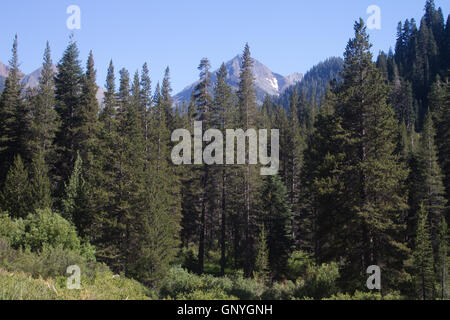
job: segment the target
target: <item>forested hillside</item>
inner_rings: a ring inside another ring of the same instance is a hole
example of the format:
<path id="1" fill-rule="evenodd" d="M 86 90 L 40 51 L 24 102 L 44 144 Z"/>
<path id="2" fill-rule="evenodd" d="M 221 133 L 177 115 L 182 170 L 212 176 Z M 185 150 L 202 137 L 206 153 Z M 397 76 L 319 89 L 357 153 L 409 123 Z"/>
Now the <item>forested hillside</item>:
<path id="1" fill-rule="evenodd" d="M 152 83 L 147 62 L 133 75 L 127 69 L 116 70 L 112 60 L 109 64 L 102 109 L 97 100 L 96 67 L 92 50 L 86 62 L 80 61 L 78 45 L 72 37 L 54 72 L 50 45 L 46 44 L 39 87 L 25 89 L 21 83 L 19 37 L 15 36 L 8 73 L 0 100 L 0 299 L 437 299 L 449 299 L 449 284 L 450 116 L 450 21 L 432 0 L 426 0 L 425 15 L 418 25 L 414 19 L 399 23 L 395 52 L 372 54 L 370 40 L 362 18 L 354 24 L 354 35 L 345 48 L 343 59 L 332 58 L 316 66 L 296 85 L 279 98 L 266 97 L 262 107 L 257 104 L 250 46 L 244 48 L 237 92 L 227 84 L 227 70 L 224 63 L 212 81 L 209 59 L 203 58 L 198 66 L 199 78 L 190 100 L 181 108 L 174 108 L 169 67 L 161 83 Z M 280 168 L 277 176 L 260 176 L 260 164 L 231 165 L 213 164 L 174 165 L 171 159 L 173 130 L 184 128 L 194 133 L 194 121 L 202 121 L 204 129 L 280 129 Z M 367 268 L 374 265 L 381 267 L 382 290 L 371 292 L 366 288 Z M 67 266 L 78 265 L 81 269 L 81 290 L 73 291 L 65 288 Z M 18 284 L 26 288 L 19 293 L 14 291 Z"/>

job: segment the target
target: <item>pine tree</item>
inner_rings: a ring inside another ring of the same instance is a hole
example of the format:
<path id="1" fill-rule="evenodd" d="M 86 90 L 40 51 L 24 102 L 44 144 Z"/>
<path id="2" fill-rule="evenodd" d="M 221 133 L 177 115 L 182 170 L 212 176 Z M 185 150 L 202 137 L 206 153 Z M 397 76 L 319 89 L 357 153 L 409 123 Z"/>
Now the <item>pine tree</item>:
<path id="1" fill-rule="evenodd" d="M 434 286 L 433 251 L 430 238 L 427 213 L 422 205 L 418 215 L 418 220 L 415 245 L 414 254 L 415 278 L 417 294 L 418 298 L 425 300 L 433 298 L 434 290 Z"/>
<path id="2" fill-rule="evenodd" d="M 39 81 L 39 85 L 37 94 L 33 100 L 31 112 L 32 113 L 31 132 L 30 142 L 33 155 L 34 158 L 39 158 L 42 152 L 46 161 L 54 165 L 55 161 L 55 150 L 53 143 L 59 124 L 58 115 L 54 109 L 56 105 L 54 87 L 54 67 L 52 61 L 49 43 L 47 42 L 46 48 L 44 54 L 44 58 L 43 65 Z"/>
<path id="3" fill-rule="evenodd" d="M 62 214 L 65 219 L 72 222 L 76 226 L 79 231 L 84 230 L 85 225 L 82 225 L 81 220 L 80 213 L 80 202 L 85 183 L 82 171 L 83 166 L 83 162 L 80 154 L 78 154 L 75 162 L 73 171 L 70 178 L 68 182 L 65 186 L 65 196 L 62 202 Z"/>
<path id="4" fill-rule="evenodd" d="M 350 220 L 350 213 L 344 208 L 348 197 L 344 183 L 346 163 L 346 157 L 344 145 L 347 140 L 348 134 L 341 126 L 342 119 L 334 112 L 337 101 L 336 95 L 330 87 L 315 123 L 315 133 L 312 137 L 304 156 L 303 179 L 305 183 L 304 191 L 301 195 L 302 207 L 301 216 L 298 223 L 301 227 L 302 236 L 312 242 L 313 252 L 317 262 L 321 263 L 336 260 L 345 255 L 348 248 L 348 239 L 351 235 L 351 231 L 347 225 Z M 306 243 L 300 247 L 312 247 Z"/>
<path id="5" fill-rule="evenodd" d="M 108 69 L 106 82 L 105 86 L 106 90 L 103 103 L 104 107 L 100 114 L 100 120 L 102 124 L 102 128 L 106 133 L 110 133 L 114 130 L 113 126 L 114 126 L 117 103 L 114 67 L 112 60 L 111 59 Z"/>
<path id="6" fill-rule="evenodd" d="M 32 167 L 30 178 L 31 199 L 34 204 L 33 207 L 34 211 L 37 209 L 51 209 L 53 202 L 51 195 L 51 185 L 50 180 L 48 174 L 48 167 L 45 161 L 44 154 L 43 150 L 38 155 L 33 158 Z"/>
<path id="7" fill-rule="evenodd" d="M 56 107 L 55 108 L 61 120 L 61 125 L 56 135 L 55 143 L 58 149 L 58 156 L 57 169 L 59 182 L 64 182 L 69 178 L 77 155 L 77 149 L 80 145 L 80 140 L 77 141 L 77 130 L 80 126 L 80 122 L 78 117 L 81 106 L 81 101 L 83 81 L 83 74 L 79 59 L 79 51 L 76 42 L 71 38 L 62 58 L 58 64 L 58 72 L 55 78 Z"/>
<path id="8" fill-rule="evenodd" d="M 31 197 L 29 175 L 20 155 L 16 155 L 14 162 L 11 166 L 6 178 L 0 200 L 2 210 L 7 211 L 12 218 L 25 218 L 32 213 L 32 201 Z"/>
<path id="9" fill-rule="evenodd" d="M 96 139 L 98 135 L 99 126 L 98 119 L 99 108 L 96 96 L 98 88 L 96 84 L 96 71 L 94 68 L 94 60 L 92 51 L 90 51 L 86 67 L 86 72 L 82 79 L 82 91 L 80 99 L 80 106 L 76 111 L 75 118 L 76 116 L 76 132 L 75 149 L 80 152 L 81 156 L 88 168 L 92 166 L 94 148 L 96 147 L 97 143 Z"/>
<path id="10" fill-rule="evenodd" d="M 342 75 L 343 81 L 339 88 L 337 113 L 342 119 L 342 127 L 348 135 L 344 148 L 348 162 L 345 171 L 345 186 L 348 198 L 343 209 L 351 214 L 350 223 L 345 227 L 352 228 L 346 254 L 351 270 L 348 275 L 353 277 L 364 272 L 368 266 L 385 264 L 385 269 L 389 271 L 390 278 L 386 279 L 387 287 L 394 285 L 395 274 L 403 273 L 402 260 L 408 252 L 401 235 L 404 226 L 402 218 L 407 207 L 405 191 L 403 186 L 407 176 L 407 171 L 395 153 L 395 140 L 397 129 L 393 108 L 388 104 L 388 88 L 380 72 L 372 61 L 371 47 L 364 23 L 361 18 L 355 25 L 355 37 L 349 41 L 344 55 L 345 61 Z"/>
<path id="11" fill-rule="evenodd" d="M 420 202 L 421 200 L 428 217 L 431 235 L 431 239 L 435 252 L 437 251 L 438 243 L 438 237 L 440 226 L 446 207 L 445 191 L 442 181 L 443 177 L 437 159 L 437 150 L 434 142 L 435 132 L 431 116 L 431 114 L 427 114 L 425 121 L 420 144 L 419 156 L 420 166 Z"/>
<path id="12" fill-rule="evenodd" d="M 227 128 L 232 129 L 235 115 L 235 110 L 232 89 L 227 83 L 227 72 L 225 64 L 222 64 L 217 74 L 217 80 L 214 87 L 214 102 L 211 106 L 210 119 L 211 127 L 219 129 L 223 134 Z M 231 177 L 233 170 L 225 165 L 212 166 L 212 174 L 214 181 L 219 181 L 218 194 L 220 205 L 220 221 L 221 225 L 220 236 L 221 263 L 221 274 L 225 275 L 227 243 L 227 225 L 230 213 L 231 213 L 230 203 L 234 197 L 230 197 L 232 192 Z"/>
<path id="13" fill-rule="evenodd" d="M 22 159 L 26 162 L 30 161 L 29 147 L 28 143 L 30 135 L 29 132 L 30 128 L 28 107 L 23 98 L 23 88 L 20 82 L 21 78 L 21 74 L 19 70 L 18 53 L 18 41 L 16 35 L 14 39 L 12 51 L 12 57 L 9 62 L 10 70 L 7 78 L 5 82 L 5 87 L 0 99 L 0 184 L 2 186 L 10 165 L 14 162 L 16 155 L 20 155 Z"/>
<path id="14" fill-rule="evenodd" d="M 432 86 L 430 94 L 430 108 L 433 112 L 433 119 L 436 126 L 436 144 L 438 149 L 439 161 L 440 166 L 444 175 L 444 179 L 443 180 L 447 195 L 447 201 L 450 201 L 450 126 L 450 82 L 442 82 L 438 79 Z"/>
<path id="15" fill-rule="evenodd" d="M 165 71 L 165 73 L 162 84 L 160 93 L 161 95 L 161 107 L 165 114 L 164 115 L 166 120 L 167 128 L 171 131 L 175 129 L 174 127 L 173 110 L 173 101 L 171 96 L 172 90 L 170 82 L 170 70 L 168 66 Z"/>
<path id="16" fill-rule="evenodd" d="M 246 256 L 244 262 L 244 273 L 247 277 L 251 275 L 254 262 L 254 238 L 255 232 L 254 227 L 257 214 L 258 188 L 259 190 L 261 182 L 256 166 L 250 165 L 249 160 L 249 154 L 247 150 L 245 165 L 242 176 L 243 180 L 243 194 L 244 204 L 242 210 L 242 214 L 244 241 L 243 250 Z M 243 54 L 238 93 L 239 126 L 245 131 L 249 129 L 257 129 L 259 124 L 258 113 L 256 102 L 256 96 L 254 86 L 253 65 L 253 61 L 250 54 L 250 48 L 246 43 Z"/>
<path id="17" fill-rule="evenodd" d="M 199 274 L 203 273 L 205 249 L 205 238 L 207 230 L 206 222 L 208 213 L 211 215 L 211 210 L 208 191 L 212 189 L 210 186 L 211 180 L 209 165 L 205 164 L 198 167 L 196 173 L 200 188 L 199 193 L 200 208 L 201 212 L 200 215 L 198 263 L 199 263 L 198 270 Z M 194 91 L 194 97 L 196 105 L 196 117 L 198 121 L 202 121 L 203 127 L 210 127 L 210 111 L 213 100 L 209 92 L 211 85 L 210 63 L 207 58 L 203 58 L 200 63 L 198 69 L 200 72 L 200 81 Z M 194 154 L 196 151 L 194 148 Z"/>
<path id="18" fill-rule="evenodd" d="M 298 95 L 295 89 L 291 97 L 288 119 L 289 123 L 287 147 L 286 172 L 286 184 L 288 187 L 288 191 L 290 203 L 295 219 L 298 220 L 300 213 L 300 201 L 299 196 L 301 192 L 301 169 L 303 165 L 303 152 L 306 147 L 304 139 L 301 132 L 297 109 Z M 293 226 L 293 234 L 296 239 L 299 234 L 297 228 Z"/>
<path id="19" fill-rule="evenodd" d="M 268 281 L 270 276 L 269 259 L 269 252 L 267 242 L 267 236 L 264 225 L 262 225 L 257 244 L 256 256 L 255 261 L 255 278 L 262 280 L 266 283 Z"/>
<path id="20" fill-rule="evenodd" d="M 437 272 L 437 277 L 439 281 L 441 290 L 440 294 L 440 298 L 444 299 L 448 297 L 447 293 L 448 283 L 449 256 L 449 247 L 448 226 L 444 217 L 443 216 L 441 223 L 439 237 L 438 257 Z"/>
<path id="21" fill-rule="evenodd" d="M 140 100 L 141 98 L 139 109 L 138 111 L 143 133 L 144 139 L 146 144 L 145 151 L 147 155 L 150 151 L 149 141 L 150 135 L 150 124 L 151 110 L 153 103 L 152 99 L 151 82 L 147 63 L 145 63 L 142 68 L 140 80 Z M 146 160 L 149 161 L 149 155 Z"/>
<path id="22" fill-rule="evenodd" d="M 285 274 L 288 259 L 293 249 L 292 222 L 292 213 L 286 188 L 281 181 L 280 176 L 269 176 L 264 189 L 263 210 L 268 227 L 268 247 L 270 268 L 274 278 L 278 279 L 282 278 Z"/>

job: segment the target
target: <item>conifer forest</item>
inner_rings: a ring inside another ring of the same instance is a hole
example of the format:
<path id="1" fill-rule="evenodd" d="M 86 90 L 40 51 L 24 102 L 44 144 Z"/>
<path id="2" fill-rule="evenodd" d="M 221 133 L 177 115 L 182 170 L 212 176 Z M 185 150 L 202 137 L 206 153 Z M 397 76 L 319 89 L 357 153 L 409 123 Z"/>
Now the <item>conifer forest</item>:
<path id="1" fill-rule="evenodd" d="M 106 66 L 95 64 L 95 46 L 85 61 L 80 57 L 80 41 L 76 34 L 65 40 L 65 52 L 54 52 L 49 41 L 33 53 L 43 58 L 36 86 L 23 84 L 20 32 L 0 49 L 10 52 L 6 74 L 0 84 L 0 300 L 33 299 L 270 300 L 380 300 L 384 299 L 429 300 L 450 299 L 450 78 L 450 15 L 436 5 L 434 0 L 426 0 L 421 20 L 408 19 L 399 23 L 392 49 L 375 53 L 366 20 L 347 21 L 354 29 L 348 43 L 342 43 L 341 57 L 331 57 L 313 68 L 279 95 L 266 94 L 261 98 L 255 87 L 255 63 L 251 43 L 242 43 L 236 86 L 230 84 L 230 68 L 224 63 L 214 73 L 209 58 L 199 60 L 197 81 L 186 99 L 175 98 L 169 66 L 160 83 L 150 78 L 151 63 L 144 63 L 136 73 L 115 66 L 114 59 Z M 243 138 L 247 148 L 239 153 L 228 133 L 239 128 L 244 132 L 258 132 L 259 154 L 251 144 L 252 137 Z M 265 162 L 261 143 L 266 132 L 269 162 Z M 106 80 L 97 76 L 98 69 L 107 69 Z"/>

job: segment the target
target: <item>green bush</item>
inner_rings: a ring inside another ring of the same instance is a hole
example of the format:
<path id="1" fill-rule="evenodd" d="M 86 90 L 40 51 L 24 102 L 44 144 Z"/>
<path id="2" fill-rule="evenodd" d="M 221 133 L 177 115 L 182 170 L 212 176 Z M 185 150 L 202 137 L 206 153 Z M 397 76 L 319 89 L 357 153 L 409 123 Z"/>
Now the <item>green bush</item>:
<path id="1" fill-rule="evenodd" d="M 397 292 L 390 293 L 384 296 L 382 296 L 379 292 L 375 293 L 371 292 L 366 292 L 356 291 L 353 295 L 340 293 L 329 298 L 325 298 L 324 300 L 401 300 L 404 298 Z"/>
<path id="2" fill-rule="evenodd" d="M 287 275 L 289 279 L 295 281 L 300 277 L 305 274 L 310 265 L 314 264 L 312 257 L 307 253 L 303 251 L 296 251 L 291 254 L 288 260 L 287 267 Z"/>
<path id="3" fill-rule="evenodd" d="M 25 227 L 24 220 L 20 219 L 14 220 L 10 218 L 6 212 L 0 212 L 0 237 L 5 240 L 14 247 L 17 248 L 19 247 L 23 240 L 25 232 Z"/>
<path id="4" fill-rule="evenodd" d="M 294 298 L 294 294 L 296 289 L 296 285 L 295 283 L 289 280 L 288 281 L 280 282 L 276 282 L 266 289 L 262 295 L 262 300 L 290 300 Z"/>
<path id="5" fill-rule="evenodd" d="M 179 296 L 184 296 L 192 293 L 202 288 L 202 281 L 200 277 L 189 272 L 178 266 L 171 269 L 168 275 L 164 280 L 161 286 L 160 290 L 160 294 L 162 298 L 171 297 L 169 298 L 175 299 Z"/>
<path id="6" fill-rule="evenodd" d="M 307 297 L 317 299 L 321 299 L 338 293 L 337 281 L 339 277 L 339 269 L 337 263 L 334 262 L 329 264 L 323 264 L 319 266 L 315 265 L 310 265 L 305 274 L 303 278 L 299 281 L 297 281 L 297 288 L 294 294 L 296 298 L 303 298 Z"/>
<path id="7" fill-rule="evenodd" d="M 252 279 L 247 279 L 243 278 L 242 274 L 237 274 L 232 277 L 215 277 L 211 275 L 205 275 L 199 276 L 188 272 L 180 267 L 175 267 L 170 270 L 168 277 L 164 280 L 160 289 L 160 297 L 163 298 L 187 300 L 193 300 L 203 298 L 208 300 L 225 299 L 234 299 L 236 298 L 250 300 L 256 300 L 260 298 L 265 289 L 264 284 Z"/>
<path id="8" fill-rule="evenodd" d="M 32 252 L 29 248 L 23 249 L 13 249 L 9 243 L 0 237 L 0 267 L 10 271 L 18 271 L 27 273 L 34 277 L 41 277 L 45 278 L 61 276 L 66 276 L 67 267 L 73 265 L 78 265 L 81 269 L 83 274 L 91 276 L 95 274 L 98 270 L 105 270 L 106 266 L 95 262 L 87 258 L 78 252 L 65 249 L 60 246 L 54 248 L 46 245 L 38 252 Z"/>
<path id="9" fill-rule="evenodd" d="M 239 272 L 230 277 L 233 283 L 233 287 L 230 293 L 234 296 L 238 297 L 241 300 L 260 300 L 262 295 L 266 289 L 264 283 L 261 281 L 249 278 L 244 278 L 242 272 Z"/>
<path id="10" fill-rule="evenodd" d="M 191 293 L 183 295 L 178 296 L 176 300 L 237 300 L 237 298 L 228 294 L 222 290 L 218 288 L 213 288 L 205 291 L 203 290 L 197 290 Z"/>
<path id="11" fill-rule="evenodd" d="M 25 236 L 22 243 L 23 247 L 28 247 L 33 251 L 41 250 L 45 245 L 53 247 L 61 246 L 65 249 L 74 250 L 81 250 L 81 243 L 74 226 L 58 214 L 53 212 L 49 209 L 44 210 L 37 210 L 35 214 L 29 215 L 25 221 Z"/>
<path id="12" fill-rule="evenodd" d="M 107 300 L 112 299 L 116 300 L 125 299 L 148 299 L 157 297 L 155 293 L 147 289 L 137 281 L 114 275 L 107 266 L 88 260 L 77 252 L 67 250 L 59 246 L 55 248 L 46 246 L 39 252 L 32 252 L 29 248 L 25 250 L 20 249 L 14 250 L 6 240 L 0 238 L 0 300 L 11 299 L 17 300 L 26 299 L 38 300 L 69 299 L 96 299 Z M 70 265 L 78 265 L 81 270 L 81 290 L 68 290 L 65 285 L 69 275 L 65 272 Z"/>

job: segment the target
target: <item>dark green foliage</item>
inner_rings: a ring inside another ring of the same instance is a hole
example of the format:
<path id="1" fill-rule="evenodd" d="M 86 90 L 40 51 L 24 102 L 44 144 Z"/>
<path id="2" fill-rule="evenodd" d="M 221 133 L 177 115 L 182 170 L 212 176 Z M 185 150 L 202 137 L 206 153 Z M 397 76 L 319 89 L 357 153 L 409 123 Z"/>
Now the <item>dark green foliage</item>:
<path id="1" fill-rule="evenodd" d="M 268 247 L 270 268 L 274 278 L 279 279 L 285 276 L 287 261 L 293 249 L 292 222 L 292 213 L 286 188 L 283 184 L 278 176 L 269 176 L 267 180 L 263 193 L 264 194 L 263 205 L 263 210 L 265 217 L 268 232 L 267 243 Z"/>
<path id="2" fill-rule="evenodd" d="M 31 191 L 28 171 L 25 167 L 21 157 L 17 155 L 6 177 L 1 197 L 2 210 L 7 211 L 13 218 L 24 218 L 32 211 L 31 198 Z"/>
<path id="3" fill-rule="evenodd" d="M 24 100 L 23 86 L 20 84 L 21 74 L 19 70 L 18 45 L 17 35 L 16 34 L 13 44 L 11 61 L 9 61 L 10 69 L 8 77 L 5 83 L 5 88 L 1 96 L 0 103 L 0 185 L 3 185 L 7 173 L 16 156 L 20 155 L 25 162 L 30 160 L 28 140 L 30 136 L 30 129 L 28 104 Z"/>
<path id="4" fill-rule="evenodd" d="M 430 236 L 429 225 L 427 213 L 423 205 L 418 213 L 418 219 L 414 253 L 415 280 L 416 284 L 417 298 L 425 300 L 434 298 L 434 271 L 433 266 L 434 262 L 433 255 L 433 251 Z"/>
<path id="5" fill-rule="evenodd" d="M 47 44 L 44 55 L 43 67 L 41 74 L 37 95 L 32 99 L 31 110 L 32 114 L 30 143 L 32 152 L 34 158 L 38 158 L 42 152 L 45 162 L 55 164 L 55 152 L 53 142 L 57 130 L 59 125 L 58 119 L 58 115 L 54 109 L 56 104 L 54 88 L 54 75 L 53 64 L 51 59 L 49 43 L 47 41 Z"/>
<path id="6" fill-rule="evenodd" d="M 428 217 L 433 247 L 436 253 L 438 245 L 438 236 L 441 224 L 446 208 L 445 190 L 442 182 L 443 176 L 437 160 L 437 153 L 434 140 L 435 132 L 432 120 L 431 115 L 427 115 L 424 124 L 424 129 L 422 133 L 418 157 L 419 159 L 420 183 L 418 187 L 420 191 L 419 198 L 423 205 Z"/>
<path id="7" fill-rule="evenodd" d="M 82 95 L 83 75 L 81 65 L 79 58 L 79 51 L 76 42 L 71 38 L 70 42 L 64 53 L 62 58 L 58 64 L 58 72 L 55 78 L 56 107 L 55 108 L 61 120 L 61 124 L 56 136 L 55 142 L 58 150 L 58 163 L 57 161 L 58 174 L 60 181 L 66 181 L 70 175 L 76 158 L 78 148 L 81 144 L 77 140 L 77 134 L 81 124 L 79 116 Z"/>
<path id="8" fill-rule="evenodd" d="M 329 82 L 335 79 L 339 81 L 340 77 L 339 75 L 342 70 L 343 64 L 342 58 L 332 57 L 316 65 L 306 73 L 302 81 L 294 86 L 287 89 L 280 97 L 278 102 L 282 104 L 287 109 L 288 109 L 290 98 L 294 91 L 300 92 L 304 91 L 309 101 L 310 100 L 314 100 L 318 103 L 320 103 L 326 93 Z"/>

